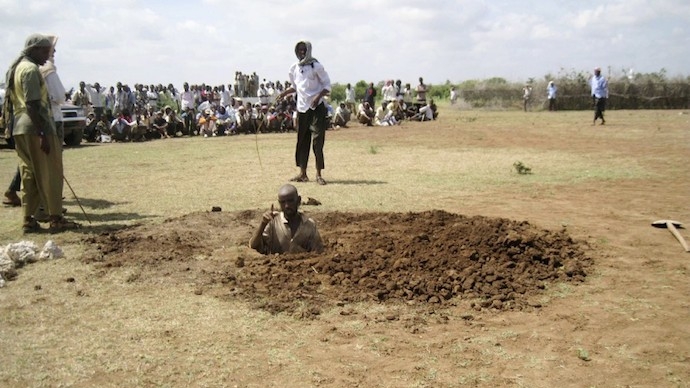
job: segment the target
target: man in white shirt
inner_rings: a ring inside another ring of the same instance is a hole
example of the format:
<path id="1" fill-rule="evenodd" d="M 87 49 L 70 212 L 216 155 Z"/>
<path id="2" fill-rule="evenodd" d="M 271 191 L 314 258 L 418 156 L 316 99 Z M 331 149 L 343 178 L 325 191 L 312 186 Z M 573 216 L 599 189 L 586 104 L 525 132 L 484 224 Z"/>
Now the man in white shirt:
<path id="1" fill-rule="evenodd" d="M 333 119 L 333 123 L 336 128 L 342 127 L 347 128 L 347 123 L 351 117 L 351 113 L 344 102 L 341 102 L 335 110 Z"/>
<path id="2" fill-rule="evenodd" d="M 149 88 L 146 92 L 146 95 L 147 103 L 146 107 L 148 111 L 154 110 L 158 110 L 158 106 L 159 94 L 156 86 L 152 84 L 151 84 Z"/>
<path id="3" fill-rule="evenodd" d="M 316 164 L 316 180 L 318 184 L 325 185 L 326 181 L 322 178 L 321 171 L 325 168 L 323 152 L 326 130 L 328 126 L 327 111 L 323 98 L 330 94 L 331 88 L 330 79 L 322 64 L 311 55 L 311 43 L 307 41 L 299 41 L 295 47 L 295 51 L 298 61 L 291 66 L 289 72 L 290 83 L 292 86 L 285 90 L 277 97 L 278 101 L 289 94 L 297 92 L 298 137 L 295 154 L 296 164 L 300 169 L 300 173 L 291 181 L 302 182 L 307 182 L 309 179 L 307 175 L 307 167 L 312 141 Z"/>
<path id="4" fill-rule="evenodd" d="M 100 121 L 105 109 L 106 101 L 105 89 L 102 89 L 99 83 L 97 81 L 94 85 L 88 84 L 84 87 L 88 94 L 89 100 L 93 109 L 96 122 Z"/>
<path id="5" fill-rule="evenodd" d="M 601 69 L 597 66 L 594 70 L 594 75 L 591 80 L 592 102 L 595 109 L 594 119 L 592 125 L 596 124 L 596 119 L 601 118 L 601 126 L 605 124 L 604 114 L 603 113 L 606 107 L 607 99 L 609 95 L 607 80 L 601 75 Z"/>
<path id="6" fill-rule="evenodd" d="M 352 87 L 350 83 L 348 83 L 345 92 L 345 103 L 347 107 L 350 112 L 354 112 L 355 110 L 355 91 L 353 87 Z"/>
<path id="7" fill-rule="evenodd" d="M 265 86 L 265 84 L 261 83 L 259 87 L 258 94 L 259 100 L 262 106 L 263 105 L 267 105 L 269 102 L 269 96 L 268 91 Z"/>
<path id="8" fill-rule="evenodd" d="M 186 133 L 191 136 L 193 135 L 196 129 L 195 106 L 195 97 L 194 92 L 190 90 L 189 84 L 186 81 L 183 85 L 183 90 L 180 94 L 181 114 L 184 121 L 184 125 Z"/>
<path id="9" fill-rule="evenodd" d="M 547 97 L 549 105 L 549 111 L 555 111 L 556 109 L 556 102 L 557 88 L 554 82 L 555 81 L 550 81 L 547 88 Z"/>
<path id="10" fill-rule="evenodd" d="M 433 100 L 429 100 L 424 106 L 420 108 L 417 114 L 413 117 L 412 116 L 412 120 L 423 121 L 430 121 L 434 119 L 434 110 L 432 106 L 433 104 Z"/>
<path id="11" fill-rule="evenodd" d="M 228 84 L 228 88 L 226 90 L 225 85 L 221 85 L 220 87 L 221 91 L 220 96 L 220 105 L 226 107 L 226 108 L 232 103 L 231 101 L 234 94 L 233 90 L 232 85 Z"/>
<path id="12" fill-rule="evenodd" d="M 454 86 L 451 86 L 450 91 L 450 101 L 451 105 L 454 105 L 456 103 L 457 99 L 457 92 Z"/>
<path id="13" fill-rule="evenodd" d="M 530 104 L 532 89 L 531 85 L 527 84 L 523 87 L 523 107 L 525 112 L 527 112 Z"/>
<path id="14" fill-rule="evenodd" d="M 391 102 L 396 101 L 397 95 L 393 80 L 388 80 L 385 85 L 382 89 L 382 96 L 383 100 L 386 104 L 386 105 Z"/>

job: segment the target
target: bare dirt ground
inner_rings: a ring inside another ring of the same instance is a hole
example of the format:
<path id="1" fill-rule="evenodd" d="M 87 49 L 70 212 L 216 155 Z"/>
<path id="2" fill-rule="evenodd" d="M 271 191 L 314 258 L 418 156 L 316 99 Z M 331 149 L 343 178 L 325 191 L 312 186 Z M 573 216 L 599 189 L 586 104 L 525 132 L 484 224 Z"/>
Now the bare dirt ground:
<path id="1" fill-rule="evenodd" d="M 170 271 L 178 273 L 177 281 L 193 283 L 198 294 L 209 292 L 225 298 L 239 297 L 273 313 L 299 313 L 301 318 L 312 318 L 321 314 L 321 310 L 358 302 L 402 302 L 431 311 L 446 308 L 464 298 L 472 300 L 474 309 L 490 308 L 506 310 L 541 306 L 535 298 L 550 282 L 583 282 L 592 261 L 587 252 L 563 230 L 556 232 L 541 230 L 525 222 L 479 217 L 470 218 L 441 211 L 418 213 L 323 213 L 319 218 L 325 244 L 325 252 L 320 254 L 290 254 L 261 257 L 251 255 L 190 266 L 190 259 L 197 255 L 217 256 L 213 249 L 222 245 L 228 232 L 238 245 L 247 243 L 254 229 L 251 224 L 261 217 L 261 212 L 245 211 L 237 213 L 201 212 L 170 220 L 163 226 L 144 226 L 88 238 L 86 242 L 95 251 L 85 254 L 86 263 L 96 263 L 99 268 L 134 266 L 146 273 L 146 278 Z"/>
<path id="2" fill-rule="evenodd" d="M 609 112 L 606 127 L 576 127 L 566 138 L 545 135 L 538 128 L 478 127 L 452 133 L 455 123 L 441 123 L 444 136 L 457 136 L 467 146 L 500 147 L 519 146 L 584 153 L 615 150 L 615 155 L 637 158 L 649 176 L 575 183 L 538 191 L 529 198 L 509 187 L 455 197 L 451 195 L 428 199 L 432 210 L 415 212 L 336 212 L 306 205 L 302 208 L 316 219 L 327 246 L 323 254 L 261 256 L 245 246 L 261 215 L 261 210 L 196 212 L 166 220 L 83 236 L 76 243 L 82 250 L 79 259 L 66 266 L 53 261 L 22 270 L 11 288 L 26 299 L 2 299 L 0 310 L 9 326 L 0 329 L 0 336 L 22 338 L 23 329 L 45 338 L 21 345 L 33 349 L 35 360 L 11 346 L 0 360 L 13 365 L 0 375 L 1 386 L 63 386 L 415 387 L 690 387 L 690 257 L 668 231 L 650 227 L 651 222 L 665 217 L 690 222 L 690 173 L 687 168 L 690 151 L 690 126 L 684 112 L 666 112 L 647 123 L 635 122 L 635 112 Z M 74 329 L 63 329 L 64 341 L 50 334 L 53 309 Z M 330 137 L 387 137 L 359 128 Z M 40 322 L 27 323 L 21 312 L 35 314 Z M 99 345 L 79 338 L 105 337 Z M 626 121 L 636 130 L 628 136 L 624 135 Z M 24 375 L 35 361 L 36 375 Z M 54 285 L 42 277 L 50 272 Z M 111 319 L 109 327 L 98 326 Z"/>

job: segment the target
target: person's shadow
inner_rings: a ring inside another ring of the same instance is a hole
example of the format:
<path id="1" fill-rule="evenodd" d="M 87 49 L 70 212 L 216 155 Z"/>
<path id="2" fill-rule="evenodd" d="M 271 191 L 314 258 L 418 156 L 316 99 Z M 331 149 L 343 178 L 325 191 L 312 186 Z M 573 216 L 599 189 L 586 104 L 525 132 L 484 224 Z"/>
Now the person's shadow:
<path id="1" fill-rule="evenodd" d="M 328 180 L 328 184 L 333 184 L 354 185 L 368 185 L 387 184 L 387 182 L 374 180 Z"/>

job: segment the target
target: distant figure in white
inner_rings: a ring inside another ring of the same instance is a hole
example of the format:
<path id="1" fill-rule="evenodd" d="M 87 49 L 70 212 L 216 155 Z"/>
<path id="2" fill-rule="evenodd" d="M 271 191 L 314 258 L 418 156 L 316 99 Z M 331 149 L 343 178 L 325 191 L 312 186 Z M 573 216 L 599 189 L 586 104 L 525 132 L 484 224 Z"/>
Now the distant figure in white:
<path id="1" fill-rule="evenodd" d="M 556 111 L 556 102 L 557 88 L 554 82 L 555 81 L 550 81 L 547 87 L 547 97 L 549 105 L 549 111 Z"/>

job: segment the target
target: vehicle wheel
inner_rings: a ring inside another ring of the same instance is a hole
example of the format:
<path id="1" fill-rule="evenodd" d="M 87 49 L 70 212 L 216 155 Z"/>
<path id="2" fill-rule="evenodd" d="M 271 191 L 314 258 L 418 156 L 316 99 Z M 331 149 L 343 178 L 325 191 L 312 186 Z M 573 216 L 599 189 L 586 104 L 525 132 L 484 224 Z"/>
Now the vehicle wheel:
<path id="1" fill-rule="evenodd" d="M 83 135 L 83 129 L 75 129 L 70 135 L 65 137 L 65 143 L 69 146 L 77 146 L 81 143 Z"/>

